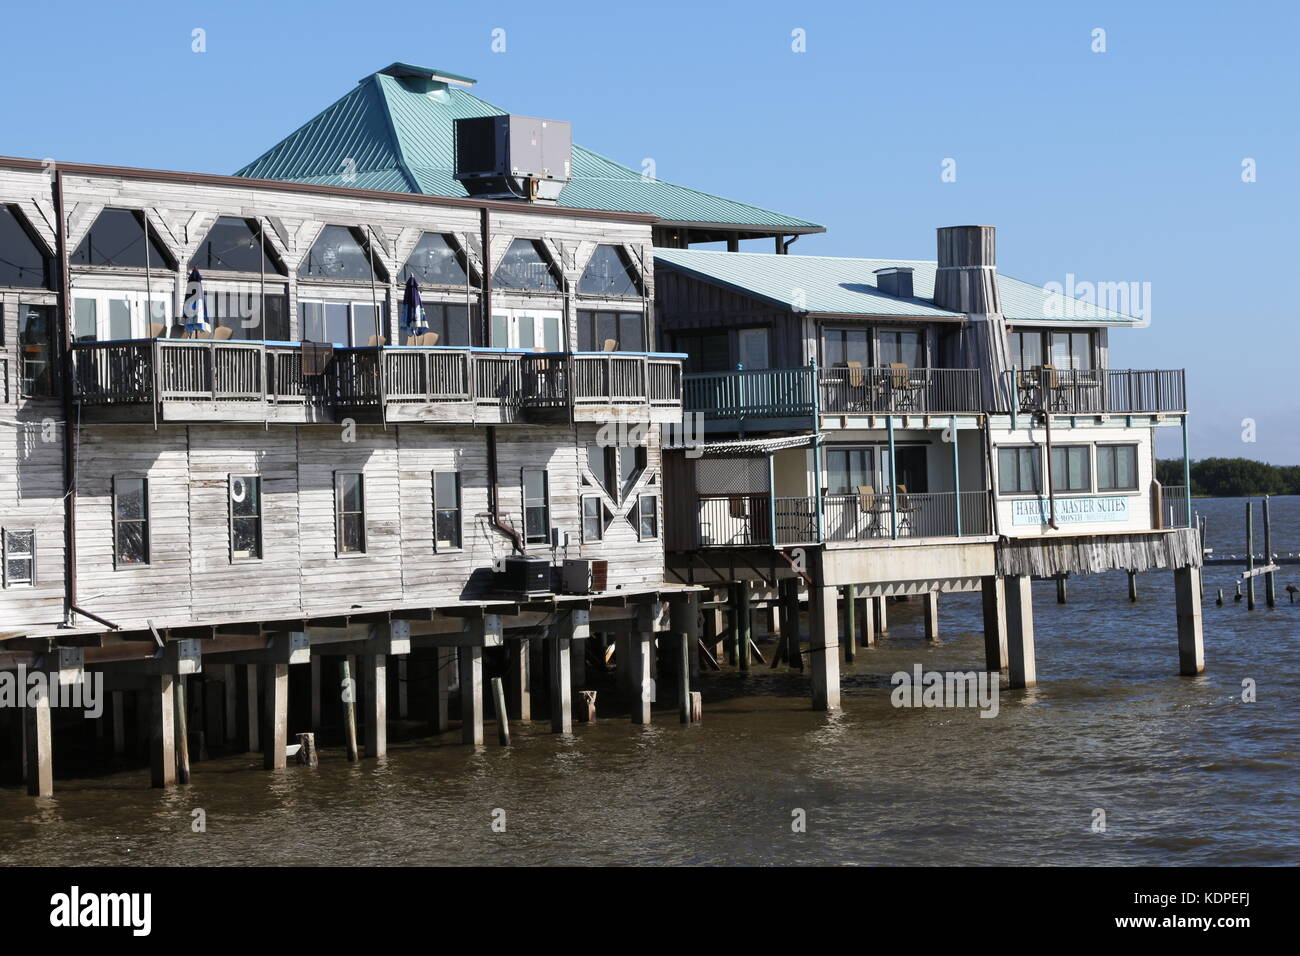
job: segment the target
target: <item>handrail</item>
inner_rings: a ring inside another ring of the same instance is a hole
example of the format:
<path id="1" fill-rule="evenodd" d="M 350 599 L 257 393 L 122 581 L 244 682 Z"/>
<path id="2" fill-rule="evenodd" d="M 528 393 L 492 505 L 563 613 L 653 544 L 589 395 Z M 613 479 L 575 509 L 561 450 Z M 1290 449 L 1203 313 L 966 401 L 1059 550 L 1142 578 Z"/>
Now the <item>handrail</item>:
<path id="1" fill-rule="evenodd" d="M 1055 414 L 1113 414 L 1174 413 L 1187 411 L 1184 370 L 1114 369 L 1058 369 L 1050 367 L 1034 367 L 1005 373 L 1004 381 L 1015 398 L 1016 409 L 1021 412 L 1045 411 Z"/>

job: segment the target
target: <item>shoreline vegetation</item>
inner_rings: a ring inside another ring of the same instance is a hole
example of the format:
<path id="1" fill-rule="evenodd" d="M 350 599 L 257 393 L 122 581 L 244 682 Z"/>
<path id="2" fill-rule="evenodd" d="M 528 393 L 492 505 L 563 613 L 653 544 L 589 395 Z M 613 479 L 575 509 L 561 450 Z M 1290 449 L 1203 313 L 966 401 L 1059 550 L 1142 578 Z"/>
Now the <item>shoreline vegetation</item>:
<path id="1" fill-rule="evenodd" d="M 1300 466 L 1278 466 L 1248 459 L 1211 457 L 1190 462 L 1191 492 L 1193 497 L 1247 497 L 1300 495 Z M 1181 459 L 1163 459 L 1157 461 L 1156 478 L 1163 485 L 1183 485 L 1183 464 Z"/>

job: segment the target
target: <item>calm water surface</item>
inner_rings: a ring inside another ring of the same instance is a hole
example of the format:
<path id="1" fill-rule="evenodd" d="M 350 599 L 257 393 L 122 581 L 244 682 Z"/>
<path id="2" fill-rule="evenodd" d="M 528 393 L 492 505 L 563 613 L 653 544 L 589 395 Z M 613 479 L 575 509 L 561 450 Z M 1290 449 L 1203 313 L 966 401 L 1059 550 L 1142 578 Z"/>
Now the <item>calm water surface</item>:
<path id="1" fill-rule="evenodd" d="M 1288 604 L 1282 585 L 1300 582 L 1300 565 L 1281 573 L 1279 607 L 1250 613 L 1230 599 L 1237 568 L 1207 567 L 1205 612 L 1206 675 L 1178 678 L 1171 573 L 1141 575 L 1141 601 L 1129 604 L 1123 573 L 1070 579 L 1070 604 L 1058 607 L 1051 582 L 1034 586 L 1039 688 L 1003 694 L 997 719 L 980 719 L 977 711 L 896 710 L 889 704 L 889 675 L 899 669 L 979 669 L 983 659 L 979 595 L 945 595 L 940 604 L 941 641 L 924 641 L 919 603 L 890 605 L 890 635 L 843 672 L 844 712 L 830 717 L 808 709 L 808 677 L 756 664 L 752 676 L 705 675 L 705 723 L 684 729 L 671 710 L 656 711 L 656 724 L 642 729 L 614 716 L 560 739 L 539 723 L 517 728 L 514 748 L 466 749 L 455 734 L 396 742 L 387 759 L 348 765 L 339 750 L 324 750 L 320 768 L 267 773 L 254 755 L 196 763 L 191 786 L 152 792 L 144 770 L 56 782 L 57 796 L 36 802 L 16 788 L 0 788 L 0 864 L 806 864 L 1284 864 L 1300 859 L 1297 757 L 1300 603 Z M 1209 545 L 1243 553 L 1242 501 L 1195 501 L 1209 519 Z M 1274 499 L 1275 550 L 1300 552 L 1300 498 Z M 1094 808 L 1106 810 L 1107 833 L 1090 832 Z M 807 833 L 790 832 L 794 809 L 807 811 Z M 190 832 L 195 808 L 207 811 L 207 833 Z M 1256 703 L 1241 702 L 1242 680 L 1258 683 Z M 506 832 L 491 829 L 495 809 L 505 809 Z M 1219 586 L 1230 595 L 1224 608 L 1213 604 Z"/>

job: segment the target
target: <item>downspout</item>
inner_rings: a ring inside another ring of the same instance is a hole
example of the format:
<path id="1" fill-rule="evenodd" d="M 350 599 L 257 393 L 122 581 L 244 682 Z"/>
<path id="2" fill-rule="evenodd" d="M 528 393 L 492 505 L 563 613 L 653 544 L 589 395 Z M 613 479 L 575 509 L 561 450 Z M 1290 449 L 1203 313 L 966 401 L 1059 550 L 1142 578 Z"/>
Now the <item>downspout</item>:
<path id="1" fill-rule="evenodd" d="M 891 412 L 887 418 L 887 431 L 889 458 L 889 478 L 891 529 L 891 539 L 898 539 L 898 532 L 897 512 L 898 506 L 896 474 L 896 451 L 894 425 L 894 418 Z"/>
<path id="2" fill-rule="evenodd" d="M 495 426 L 487 426 L 487 436 L 488 479 L 492 525 L 510 540 L 515 551 L 520 554 L 525 554 L 524 542 L 517 531 L 502 521 L 500 511 L 500 497 L 496 431 Z M 481 208 L 480 222 L 482 251 L 481 260 L 481 303 L 482 341 L 485 347 L 490 345 L 491 313 L 491 289 L 492 273 L 490 243 L 490 210 L 485 206 Z"/>
<path id="3" fill-rule="evenodd" d="M 1052 467 L 1052 445 L 1050 419 L 1050 412 L 1044 411 L 1046 462 L 1046 478 L 1049 506 L 1049 527 L 1054 530 L 1060 530 L 1056 518 L 1056 509 L 1054 493 L 1054 485 Z"/>
<path id="4" fill-rule="evenodd" d="M 59 261 L 59 308 L 63 321 L 63 368 L 62 397 L 64 424 L 63 439 L 63 460 L 65 535 L 65 624 L 72 627 L 77 609 L 76 504 L 76 458 L 73 431 L 74 404 L 73 399 L 74 369 L 72 355 L 72 327 L 71 323 L 69 261 L 65 231 L 66 227 L 62 173 L 57 167 L 54 176 L 56 225 L 56 250 Z"/>
<path id="5" fill-rule="evenodd" d="M 812 393 L 813 455 L 814 494 L 815 504 L 817 543 L 825 543 L 824 516 L 821 470 L 820 394 L 819 375 L 815 356 L 810 362 L 810 373 Z"/>
<path id="6" fill-rule="evenodd" d="M 521 555 L 525 553 L 524 543 L 518 532 L 513 528 L 503 522 L 500 515 L 500 497 L 496 434 L 496 427 L 487 425 L 487 452 L 489 503 L 492 523 L 496 529 L 509 538 L 515 551 Z"/>

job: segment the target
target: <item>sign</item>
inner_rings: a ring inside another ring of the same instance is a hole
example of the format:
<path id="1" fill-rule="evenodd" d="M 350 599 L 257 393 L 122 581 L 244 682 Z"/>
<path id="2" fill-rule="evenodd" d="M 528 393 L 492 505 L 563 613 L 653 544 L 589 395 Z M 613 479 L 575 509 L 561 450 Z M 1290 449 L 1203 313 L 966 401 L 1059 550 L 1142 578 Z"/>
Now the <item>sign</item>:
<path id="1" fill-rule="evenodd" d="M 1058 525 L 1081 523 L 1127 522 L 1129 517 L 1129 499 L 1125 497 L 1058 497 L 1055 502 L 1056 517 Z M 1016 500 L 1012 501 L 1013 525 L 1047 525 L 1050 519 L 1052 506 L 1046 498 Z"/>

